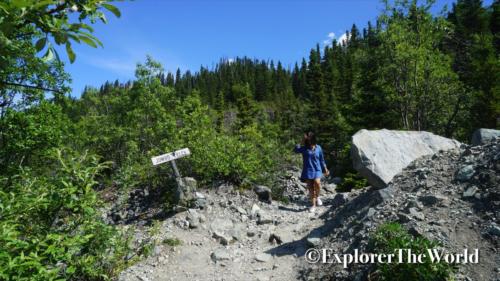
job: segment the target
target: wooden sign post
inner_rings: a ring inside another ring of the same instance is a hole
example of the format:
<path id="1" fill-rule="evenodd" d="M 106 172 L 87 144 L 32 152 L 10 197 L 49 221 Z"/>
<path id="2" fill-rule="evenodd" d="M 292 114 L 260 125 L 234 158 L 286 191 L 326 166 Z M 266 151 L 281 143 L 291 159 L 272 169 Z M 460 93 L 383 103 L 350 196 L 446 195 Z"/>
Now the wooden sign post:
<path id="1" fill-rule="evenodd" d="M 170 162 L 175 175 L 177 184 L 177 188 L 176 199 L 178 202 L 184 200 L 184 193 L 182 187 L 182 179 L 179 171 L 176 164 L 175 160 L 189 155 L 191 154 L 189 148 L 184 148 L 179 150 L 158 156 L 151 158 L 153 165 L 155 166 L 163 163 Z"/>

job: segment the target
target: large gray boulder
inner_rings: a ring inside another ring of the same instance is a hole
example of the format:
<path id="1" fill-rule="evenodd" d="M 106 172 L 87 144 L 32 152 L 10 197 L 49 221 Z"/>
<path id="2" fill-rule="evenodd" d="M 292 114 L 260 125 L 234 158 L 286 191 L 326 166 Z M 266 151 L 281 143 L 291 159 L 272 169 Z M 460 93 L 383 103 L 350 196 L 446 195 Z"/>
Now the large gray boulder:
<path id="1" fill-rule="evenodd" d="M 457 141 L 432 134 L 432 133 L 420 131 L 395 131 L 383 129 L 370 131 L 364 129 L 357 132 L 352 138 L 351 156 L 353 160 L 353 166 L 360 174 L 367 178 L 370 184 L 375 187 L 381 188 L 386 186 L 392 180 L 395 175 L 399 173 L 414 160 L 420 157 L 433 154 L 441 150 L 447 150 L 459 148 L 461 143 Z"/>
<path id="2" fill-rule="evenodd" d="M 486 143 L 497 137 L 500 137 L 500 130 L 490 129 L 486 129 L 482 128 L 475 131 L 472 136 L 471 144 L 474 146 L 481 145 Z"/>

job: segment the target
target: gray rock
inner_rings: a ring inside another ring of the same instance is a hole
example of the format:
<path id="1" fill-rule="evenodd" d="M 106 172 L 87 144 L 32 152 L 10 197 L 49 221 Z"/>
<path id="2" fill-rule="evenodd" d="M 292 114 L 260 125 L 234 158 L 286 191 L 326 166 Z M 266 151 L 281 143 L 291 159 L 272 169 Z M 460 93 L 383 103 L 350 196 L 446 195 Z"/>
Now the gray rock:
<path id="1" fill-rule="evenodd" d="M 198 228 L 201 222 L 200 215 L 195 209 L 189 209 L 187 212 L 186 220 L 189 222 L 189 227 L 192 228 Z"/>
<path id="2" fill-rule="evenodd" d="M 308 236 L 306 240 L 308 245 L 312 247 L 315 247 L 320 245 L 321 241 L 321 236 L 322 236 L 320 231 L 316 229 L 317 230 L 313 230 Z"/>
<path id="3" fill-rule="evenodd" d="M 442 204 L 449 201 L 447 197 L 446 196 L 436 195 L 424 195 L 419 197 L 419 201 L 421 201 L 424 205 L 429 206 L 435 205 L 439 203 L 440 204 Z"/>
<path id="4" fill-rule="evenodd" d="M 350 196 L 346 193 L 340 193 L 336 194 L 332 201 L 332 205 L 335 207 L 338 207 L 346 203 L 349 197 Z"/>
<path id="5" fill-rule="evenodd" d="M 250 212 L 251 217 L 253 218 L 257 217 L 259 213 L 261 210 L 259 206 L 255 204 L 253 204 Z"/>
<path id="6" fill-rule="evenodd" d="M 414 217 L 414 218 L 418 220 L 423 221 L 425 218 L 424 214 L 418 211 L 416 208 L 412 207 L 413 208 L 409 208 L 409 214 Z"/>
<path id="7" fill-rule="evenodd" d="M 260 262 L 269 262 L 272 258 L 273 257 L 269 254 L 265 253 L 260 253 L 255 256 L 255 260 L 259 261 Z"/>
<path id="8" fill-rule="evenodd" d="M 402 213 L 398 213 L 397 215 L 398 219 L 398 222 L 402 223 L 406 223 L 410 221 L 410 219 L 407 215 Z"/>
<path id="9" fill-rule="evenodd" d="M 467 181 L 470 179 L 471 179 L 475 172 L 474 167 L 473 165 L 468 165 L 463 167 L 458 171 L 456 176 L 457 180 L 462 181 Z"/>
<path id="10" fill-rule="evenodd" d="M 486 129 L 482 128 L 475 131 L 472 136 L 471 144 L 474 146 L 481 145 L 486 143 L 492 140 L 497 137 L 500 137 L 500 130 L 490 129 Z"/>
<path id="11" fill-rule="evenodd" d="M 473 186 L 469 187 L 463 194 L 463 197 L 467 198 L 469 197 L 473 197 L 474 195 L 478 190 L 479 189 L 475 186 Z"/>
<path id="12" fill-rule="evenodd" d="M 233 209 L 242 215 L 247 215 L 247 213 L 245 209 L 239 206 L 233 206 Z"/>
<path id="13" fill-rule="evenodd" d="M 214 231 L 213 234 L 213 238 L 217 239 L 221 244 L 226 246 L 234 242 L 234 240 L 232 236 L 228 234 L 226 234 L 222 232 Z"/>
<path id="14" fill-rule="evenodd" d="M 447 150 L 459 148 L 461 144 L 458 141 L 438 136 L 428 132 L 404 131 L 391 131 L 386 129 L 370 131 L 364 129 L 357 132 L 352 138 L 351 156 L 353 160 L 353 166 L 360 174 L 367 178 L 370 184 L 376 187 L 385 187 L 392 180 L 395 175 L 399 173 L 414 160 L 425 155 L 430 155 L 442 150 Z"/>
<path id="15" fill-rule="evenodd" d="M 371 218 L 375 215 L 376 211 L 374 208 L 369 208 L 368 211 L 367 211 L 364 219 L 373 219 Z"/>
<path id="16" fill-rule="evenodd" d="M 216 249 L 211 255 L 211 259 L 215 262 L 226 260 L 230 260 L 230 255 L 225 249 L 219 248 L 220 249 Z"/>
<path id="17" fill-rule="evenodd" d="M 254 187 L 254 191 L 257 195 L 259 199 L 260 200 L 266 202 L 271 202 L 271 196 L 272 192 L 270 188 L 266 186 L 261 185 L 257 185 Z"/>
<path id="18" fill-rule="evenodd" d="M 269 241 L 271 243 L 276 243 L 279 245 L 283 244 L 284 243 L 289 243 L 293 241 L 293 239 L 289 232 L 288 231 L 284 231 L 280 229 L 276 229 L 275 231 L 270 234 Z"/>
<path id="19" fill-rule="evenodd" d="M 265 212 L 263 212 L 262 210 L 258 213 L 257 217 L 258 216 L 257 224 L 268 224 L 273 223 L 273 219 L 270 215 Z"/>
<path id="20" fill-rule="evenodd" d="M 495 224 L 492 224 L 488 226 L 487 230 L 489 234 L 496 236 L 500 236 L 500 228 L 499 226 Z"/>
<path id="21" fill-rule="evenodd" d="M 335 193 L 336 185 L 334 184 L 325 184 L 321 186 L 323 187 L 323 189 L 328 193 Z"/>

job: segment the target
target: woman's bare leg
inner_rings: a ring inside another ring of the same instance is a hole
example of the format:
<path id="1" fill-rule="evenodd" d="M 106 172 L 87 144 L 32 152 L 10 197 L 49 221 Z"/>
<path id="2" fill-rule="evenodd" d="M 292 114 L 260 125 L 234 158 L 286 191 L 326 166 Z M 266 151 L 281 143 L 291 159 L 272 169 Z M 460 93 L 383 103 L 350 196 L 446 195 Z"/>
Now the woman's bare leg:
<path id="1" fill-rule="evenodd" d="M 314 199 L 313 199 L 315 203 L 314 204 L 316 205 L 317 198 L 319 197 L 320 187 L 320 179 L 316 179 L 315 178 L 313 187 L 314 191 Z"/>
<path id="2" fill-rule="evenodd" d="M 316 206 L 316 202 L 314 194 L 315 192 L 314 184 L 314 180 L 308 180 L 307 182 L 308 184 L 309 196 L 311 203 L 313 207 Z"/>

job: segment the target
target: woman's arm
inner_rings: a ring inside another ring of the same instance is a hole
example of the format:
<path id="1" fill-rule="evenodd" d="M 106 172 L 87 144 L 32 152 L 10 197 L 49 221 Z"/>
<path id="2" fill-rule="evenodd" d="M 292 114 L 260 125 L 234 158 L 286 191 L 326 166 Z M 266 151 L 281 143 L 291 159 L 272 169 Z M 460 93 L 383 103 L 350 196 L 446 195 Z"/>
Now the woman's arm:
<path id="1" fill-rule="evenodd" d="M 294 149 L 294 152 L 297 153 L 303 153 L 304 151 L 304 146 L 303 146 L 299 144 L 297 144 Z"/>
<path id="2" fill-rule="evenodd" d="M 325 163 L 322 147 L 319 152 L 319 157 L 320 163 L 324 172 L 326 175 L 327 176 L 329 175 L 329 171 L 326 165 L 326 161 Z"/>

